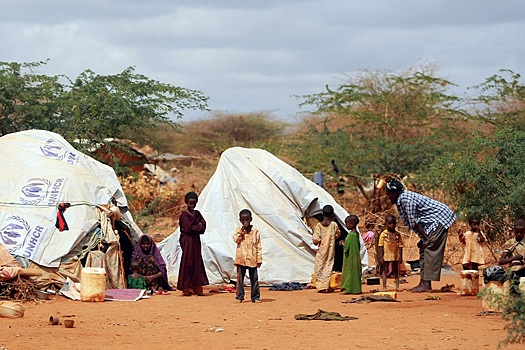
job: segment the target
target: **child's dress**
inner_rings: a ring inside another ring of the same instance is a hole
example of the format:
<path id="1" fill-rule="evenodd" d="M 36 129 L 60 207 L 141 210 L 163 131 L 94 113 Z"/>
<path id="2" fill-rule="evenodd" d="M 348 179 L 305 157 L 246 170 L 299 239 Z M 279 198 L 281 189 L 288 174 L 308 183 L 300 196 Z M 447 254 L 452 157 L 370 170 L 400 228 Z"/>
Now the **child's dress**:
<path id="1" fill-rule="evenodd" d="M 399 248 L 403 248 L 403 242 L 401 234 L 397 230 L 394 234 L 392 239 L 389 238 L 389 230 L 384 230 L 379 237 L 378 243 L 378 247 L 383 247 L 383 262 L 389 262 L 401 265 L 399 261 Z M 387 274 L 392 271 L 392 266 L 390 265 L 387 271 Z M 401 269 L 397 270 L 401 273 Z"/>
<path id="2" fill-rule="evenodd" d="M 479 242 L 479 237 L 484 237 L 483 232 L 476 233 L 469 230 L 464 234 L 465 246 L 465 252 L 463 258 L 462 264 L 476 263 L 479 265 L 485 264 L 482 248 L 482 243 Z"/>
<path id="3" fill-rule="evenodd" d="M 360 244 L 358 234 L 357 232 L 352 230 L 348 234 L 345 240 L 344 247 L 344 253 L 341 286 L 341 292 L 344 294 L 362 294 L 362 269 L 360 253 Z"/>
<path id="4" fill-rule="evenodd" d="M 316 288 L 320 291 L 329 290 L 330 288 L 330 279 L 334 262 L 335 250 L 335 240 L 340 234 L 339 228 L 335 222 L 331 222 L 329 226 L 325 227 L 320 222 L 316 225 L 312 239 L 313 243 L 319 245 L 315 259 L 314 272 Z"/>
<path id="5" fill-rule="evenodd" d="M 147 289 L 147 284 L 145 278 L 142 276 L 138 278 L 134 278 L 130 275 L 128 275 L 127 278 L 127 289 Z"/>

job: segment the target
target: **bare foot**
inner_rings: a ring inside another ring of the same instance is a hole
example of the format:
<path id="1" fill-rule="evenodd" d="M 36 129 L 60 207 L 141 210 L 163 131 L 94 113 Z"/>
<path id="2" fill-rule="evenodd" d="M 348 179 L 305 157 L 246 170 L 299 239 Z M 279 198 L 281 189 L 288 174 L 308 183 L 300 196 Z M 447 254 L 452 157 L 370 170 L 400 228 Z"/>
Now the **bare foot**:
<path id="1" fill-rule="evenodd" d="M 422 285 L 420 282 L 418 285 L 414 287 L 409 289 L 409 291 L 413 291 L 422 287 Z"/>
<path id="2" fill-rule="evenodd" d="M 411 292 L 432 292 L 432 288 L 428 286 L 423 285 L 410 289 Z"/>

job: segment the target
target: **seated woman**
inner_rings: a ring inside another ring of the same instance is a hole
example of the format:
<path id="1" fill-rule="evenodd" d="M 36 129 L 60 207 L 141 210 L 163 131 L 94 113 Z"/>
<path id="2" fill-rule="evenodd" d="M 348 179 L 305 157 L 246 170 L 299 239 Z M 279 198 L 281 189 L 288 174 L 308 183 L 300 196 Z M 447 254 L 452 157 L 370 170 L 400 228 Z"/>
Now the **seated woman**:
<path id="1" fill-rule="evenodd" d="M 147 288 L 154 291 L 163 290 L 165 291 L 172 290 L 168 283 L 166 265 L 154 240 L 148 235 L 141 236 L 137 245 L 136 245 L 131 258 L 131 261 L 137 260 L 140 265 L 139 273 L 145 278 L 147 284 Z"/>

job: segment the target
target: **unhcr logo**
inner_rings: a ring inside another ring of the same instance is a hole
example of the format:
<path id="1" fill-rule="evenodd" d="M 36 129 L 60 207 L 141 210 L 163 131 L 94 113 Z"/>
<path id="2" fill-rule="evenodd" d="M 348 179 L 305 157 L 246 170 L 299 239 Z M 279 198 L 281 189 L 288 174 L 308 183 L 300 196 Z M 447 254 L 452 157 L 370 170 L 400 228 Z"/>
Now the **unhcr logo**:
<path id="1" fill-rule="evenodd" d="M 44 157 L 48 158 L 62 161 L 66 161 L 67 163 L 72 165 L 76 163 L 78 156 L 74 153 L 70 152 L 62 147 L 57 141 L 53 139 L 49 139 L 46 144 L 39 147 Z"/>
<path id="2" fill-rule="evenodd" d="M 43 178 L 32 178 L 28 180 L 26 186 L 22 187 L 21 191 L 23 195 L 20 199 L 23 203 L 28 204 L 35 205 L 40 203 L 46 199 L 49 189 L 51 185 L 51 181 Z"/>
<path id="3" fill-rule="evenodd" d="M 35 205 L 42 203 L 52 206 L 57 204 L 59 200 L 59 196 L 66 181 L 66 178 L 58 178 L 53 183 L 49 180 L 44 178 L 32 178 L 28 180 L 26 185 L 22 187 L 21 191 L 23 195 L 20 199 L 22 203 L 26 204 Z"/>
<path id="4" fill-rule="evenodd" d="M 4 221 L 4 224 L 0 230 L 0 238 L 3 244 L 10 252 L 15 251 L 23 246 L 25 242 L 26 237 L 28 237 L 30 232 L 30 227 L 27 221 L 22 218 L 18 216 L 8 216 Z"/>

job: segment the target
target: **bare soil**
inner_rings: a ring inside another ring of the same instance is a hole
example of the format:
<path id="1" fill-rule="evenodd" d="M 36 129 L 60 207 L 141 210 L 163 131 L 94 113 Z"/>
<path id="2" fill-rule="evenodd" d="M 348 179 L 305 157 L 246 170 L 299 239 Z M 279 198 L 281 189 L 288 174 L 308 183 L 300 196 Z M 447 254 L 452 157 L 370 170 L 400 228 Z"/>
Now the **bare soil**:
<path id="1" fill-rule="evenodd" d="M 236 302 L 234 293 L 208 293 L 212 287 L 207 287 L 205 296 L 183 297 L 178 290 L 167 295 L 157 295 L 135 302 L 99 302 L 91 303 L 68 300 L 58 295 L 51 300 L 25 303 L 25 317 L 13 319 L 0 319 L 0 349 L 134 349 L 138 348 L 219 349 L 336 349 L 459 349 L 463 350 L 496 349 L 498 342 L 506 336 L 500 315 L 478 316 L 482 310 L 481 302 L 477 297 L 438 292 L 440 287 L 450 283 L 459 286 L 459 274 L 446 274 L 434 287 L 434 293 L 415 293 L 404 291 L 398 293 L 399 302 L 342 303 L 358 296 L 344 295 L 337 293 L 321 294 L 312 289 L 297 291 L 272 291 L 262 288 L 262 303 Z M 302 321 L 293 319 L 296 313 L 313 314 L 319 309 L 338 312 L 344 316 L 355 316 L 358 320 L 342 321 Z M 52 326 L 48 324 L 49 316 L 58 316 L 61 320 L 74 319 L 74 328 L 66 328 L 62 325 Z M 407 283 L 401 286 L 407 289 L 417 284 L 419 275 L 406 277 Z M 363 285 L 365 295 L 379 286 Z M 523 349 L 523 345 L 515 345 L 504 348 L 509 350 Z M 425 300 L 426 296 L 438 297 L 438 300 Z"/>

